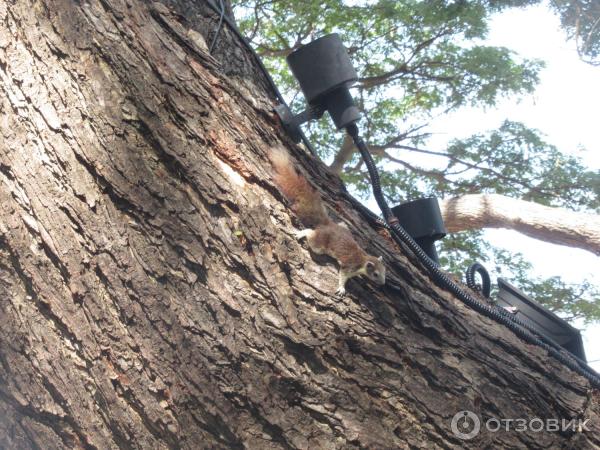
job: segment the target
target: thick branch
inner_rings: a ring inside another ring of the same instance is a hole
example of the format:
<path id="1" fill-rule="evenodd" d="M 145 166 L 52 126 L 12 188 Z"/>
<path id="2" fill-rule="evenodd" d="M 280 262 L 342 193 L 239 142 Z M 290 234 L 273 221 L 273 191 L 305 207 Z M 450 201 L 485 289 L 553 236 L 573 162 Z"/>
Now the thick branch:
<path id="1" fill-rule="evenodd" d="M 591 252 L 600 255 L 600 216 L 570 211 L 564 209 L 543 206 L 535 203 L 519 200 L 496 194 L 472 194 L 440 201 L 440 208 L 448 231 L 453 232 L 483 228 L 510 228 L 534 238 L 557 244 L 580 248 Z"/>
<path id="2" fill-rule="evenodd" d="M 351 158 L 355 150 L 355 147 L 353 143 L 351 138 L 347 135 L 345 135 L 342 145 L 339 150 L 329 168 L 336 174 L 340 174 L 344 166 Z"/>

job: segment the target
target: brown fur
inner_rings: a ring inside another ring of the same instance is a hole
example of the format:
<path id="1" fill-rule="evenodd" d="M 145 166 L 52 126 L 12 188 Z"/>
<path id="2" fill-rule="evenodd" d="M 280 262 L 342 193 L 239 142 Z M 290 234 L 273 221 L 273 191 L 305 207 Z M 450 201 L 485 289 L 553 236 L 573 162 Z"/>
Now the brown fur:
<path id="1" fill-rule="evenodd" d="M 339 263 L 341 269 L 347 272 L 355 272 L 361 269 L 365 264 L 367 255 L 356 242 L 348 229 L 333 222 L 316 228 L 314 234 L 307 240 L 312 250 L 318 253 L 324 253 L 336 259 Z"/>
<path id="2" fill-rule="evenodd" d="M 292 203 L 292 208 L 302 223 L 306 226 L 312 228 L 330 223 L 330 220 L 324 207 L 319 193 L 310 185 L 306 178 L 298 174 L 285 151 L 278 149 L 274 149 L 270 155 L 275 171 L 274 179 L 287 199 Z"/>

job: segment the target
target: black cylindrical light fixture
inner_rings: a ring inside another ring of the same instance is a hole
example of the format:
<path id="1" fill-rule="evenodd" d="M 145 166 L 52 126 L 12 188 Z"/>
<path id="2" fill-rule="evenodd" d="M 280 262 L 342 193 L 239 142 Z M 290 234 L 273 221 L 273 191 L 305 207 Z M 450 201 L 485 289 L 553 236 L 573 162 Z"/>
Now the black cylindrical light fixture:
<path id="1" fill-rule="evenodd" d="M 430 197 L 404 203 L 393 208 L 392 211 L 395 217 L 399 220 L 400 224 L 425 252 L 432 260 L 439 264 L 439 260 L 435 245 L 435 241 L 441 239 L 447 234 L 437 199 L 434 197 Z"/>
<path id="2" fill-rule="evenodd" d="M 299 141 L 299 133 L 298 128 L 301 123 L 320 117 L 324 111 L 328 112 L 338 130 L 344 128 L 360 119 L 360 113 L 349 91 L 350 87 L 357 81 L 358 77 L 347 52 L 338 34 L 334 33 L 322 37 L 303 46 L 288 55 L 287 62 L 294 76 L 298 81 L 309 107 L 306 111 L 294 116 L 285 105 L 279 105 L 276 109 L 285 127 L 295 141 Z"/>
<path id="3" fill-rule="evenodd" d="M 286 59 L 293 74 L 298 81 L 308 104 L 318 103 L 320 98 L 341 87 L 349 88 L 357 81 L 358 77 L 347 52 L 338 34 L 334 33 L 322 37 L 302 46 L 288 55 Z"/>

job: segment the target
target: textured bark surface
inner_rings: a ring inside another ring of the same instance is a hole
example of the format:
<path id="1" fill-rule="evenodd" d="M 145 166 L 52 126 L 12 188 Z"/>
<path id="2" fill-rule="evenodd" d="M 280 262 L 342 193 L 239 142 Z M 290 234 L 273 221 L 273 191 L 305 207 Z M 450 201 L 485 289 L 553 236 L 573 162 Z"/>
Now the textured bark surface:
<path id="1" fill-rule="evenodd" d="M 557 244 L 580 248 L 600 256 L 600 216 L 545 206 L 496 194 L 472 194 L 444 200 L 440 200 L 439 204 L 446 227 L 449 232 L 455 232 L 473 229 L 490 228 L 506 228 L 515 230 L 534 238 Z"/>
<path id="2" fill-rule="evenodd" d="M 322 190 L 327 202 L 371 253 L 385 256 L 391 285 L 381 290 L 361 280 L 350 280 L 346 298 L 333 298 L 338 275 L 331 261 L 313 256 L 293 238 L 294 221 L 272 181 L 266 155 L 273 146 L 288 144 L 271 112 L 273 104 L 255 63 L 228 29 L 223 29 L 213 57 L 206 51 L 218 19 L 202 2 L 172 0 L 161 4 L 130 0 L 98 1 L 0 1 L 0 449 L 329 448 L 456 448 L 469 447 L 590 448 L 600 445 L 599 401 L 586 381 L 502 327 L 472 311 L 433 284 L 415 263 L 339 198 L 340 183 L 322 165 L 296 151 L 307 174 Z M 466 444 L 451 434 L 450 419 L 465 408 L 483 417 L 588 419 L 589 432 L 484 432 Z"/>

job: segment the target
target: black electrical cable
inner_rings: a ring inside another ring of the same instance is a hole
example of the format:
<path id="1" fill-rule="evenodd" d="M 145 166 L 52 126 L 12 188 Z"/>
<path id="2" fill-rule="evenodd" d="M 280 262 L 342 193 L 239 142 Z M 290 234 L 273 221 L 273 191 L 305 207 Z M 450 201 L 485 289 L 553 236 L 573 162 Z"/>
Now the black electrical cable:
<path id="1" fill-rule="evenodd" d="M 491 291 L 491 282 L 489 274 L 485 267 L 482 264 L 475 262 L 467 268 L 465 273 L 466 283 L 468 287 L 474 290 L 480 291 L 484 297 L 489 298 Z M 482 283 L 479 287 L 475 281 L 475 273 L 479 273 Z"/>
<path id="2" fill-rule="evenodd" d="M 265 77 L 270 87 L 274 93 L 279 103 L 287 105 L 287 103 L 284 98 L 261 59 L 249 43 L 247 39 L 242 35 L 237 26 L 227 15 L 221 15 L 223 21 L 228 25 L 230 29 L 239 39 L 254 58 L 258 66 Z M 308 150 L 315 156 L 317 155 L 316 151 L 302 130 L 300 128 L 299 132 L 303 143 Z M 219 15 L 223 10 L 219 10 L 213 2 L 212 0 L 206 0 L 206 5 Z"/>
<path id="3" fill-rule="evenodd" d="M 374 196 L 395 239 L 399 240 L 410 248 L 427 268 L 435 281 L 473 309 L 511 329 L 514 333 L 526 342 L 540 346 L 566 366 L 588 379 L 596 388 L 600 388 L 600 376 L 582 360 L 564 350 L 560 345 L 542 334 L 537 333 L 533 328 L 506 312 L 478 301 L 465 291 L 446 274 L 437 265 L 402 227 L 392 213 L 382 192 L 378 170 L 366 145 L 360 135 L 356 124 L 351 124 L 346 129 L 360 152 L 367 167 L 371 181 Z"/>
<path id="4" fill-rule="evenodd" d="M 217 28 L 209 49 L 209 53 L 212 53 L 214 47 L 217 41 L 223 22 L 225 14 L 225 7 L 223 1 L 224 0 L 220 0 L 220 16 Z"/>
<path id="5" fill-rule="evenodd" d="M 509 326 L 504 319 L 513 322 L 515 327 L 519 327 L 523 328 L 535 337 L 540 334 L 538 330 L 527 323 L 520 320 L 503 308 L 495 306 L 488 308 L 496 312 L 494 315 L 479 308 L 479 306 L 488 306 L 471 297 L 469 302 L 458 296 L 459 299 L 470 306 L 477 311 L 506 326 L 519 336 L 521 336 L 513 326 Z M 346 192 L 346 198 L 355 205 L 355 207 L 368 217 L 372 222 L 390 231 L 393 239 L 399 244 L 403 243 L 410 247 L 419 258 L 421 254 L 413 249 L 407 242 L 403 241 L 391 226 L 353 197 Z M 558 352 L 565 352 L 564 348 L 546 336 L 541 335 L 540 339 L 534 342 L 527 339 L 523 338 L 526 342 L 533 343 L 545 349 L 544 341 Z M 566 354 L 573 359 L 598 381 L 598 374 L 585 361 L 570 353 Z M 550 352 L 557 359 L 583 376 L 598 388 L 598 384 L 595 384 L 594 379 L 578 370 L 573 368 L 570 364 L 564 362 L 564 357 L 557 357 L 554 352 Z M 406 234 L 411 240 L 415 241 L 410 235 Z M 499 315 L 505 318 L 498 320 Z M 420 245 L 414 243 L 420 250 Z M 432 263 L 439 267 L 433 260 Z"/>
<path id="6" fill-rule="evenodd" d="M 534 329 L 501 308 L 496 309 L 477 300 L 466 292 L 443 272 L 416 243 L 412 237 L 400 226 L 397 220 L 393 215 L 382 193 L 377 169 L 366 145 L 359 134 L 357 125 L 353 124 L 346 129 L 360 152 L 367 166 L 372 183 L 374 196 L 384 216 L 385 221 L 350 195 L 345 195 L 351 203 L 374 222 L 389 230 L 394 240 L 409 247 L 429 270 L 434 280 L 454 294 L 461 301 L 480 313 L 511 329 L 514 333 L 526 342 L 540 346 L 559 361 L 587 379 L 596 388 L 600 389 L 600 376 L 582 360 L 571 354 L 564 354 L 565 350 L 556 343 L 545 336 L 541 335 Z M 255 59 L 260 69 L 280 103 L 286 104 L 285 100 L 259 57 L 246 39 L 228 16 L 223 16 L 223 20 L 240 40 Z M 301 137 L 304 144 L 312 154 L 316 156 L 316 151 L 304 133 L 300 130 Z M 207 0 L 206 4 L 217 14 L 221 14 L 222 10 L 218 9 L 211 0 Z"/>
<path id="7" fill-rule="evenodd" d="M 348 193 L 345 193 L 346 198 L 355 205 L 356 209 L 360 210 L 365 215 L 375 224 L 388 230 L 396 242 L 400 244 L 404 243 L 412 249 L 408 243 L 401 240 L 392 227 L 368 208 L 358 201 Z M 491 309 L 496 309 L 499 314 L 504 316 L 516 324 L 516 325 L 526 329 L 535 335 L 539 334 L 538 330 L 527 323 L 520 320 L 503 308 L 494 305 Z M 569 353 L 569 356 L 576 360 L 581 365 L 588 369 L 596 376 L 598 375 L 585 361 Z M 550 344 L 553 347 L 561 351 L 564 351 L 563 347 L 549 338 L 542 335 Z M 471 298 L 472 302 L 485 305 L 472 297 Z M 411 236 L 407 234 L 411 240 L 415 240 Z M 420 250 L 420 246 L 415 242 L 415 244 Z M 433 260 L 432 263 L 438 267 L 436 263 Z M 429 260 L 429 256 L 425 254 Z M 414 253 L 419 253 L 415 251 Z"/>

